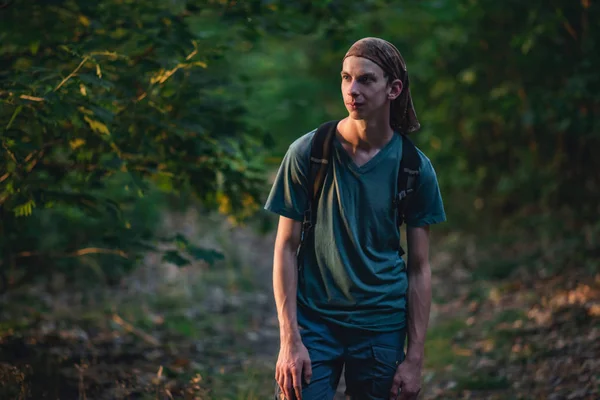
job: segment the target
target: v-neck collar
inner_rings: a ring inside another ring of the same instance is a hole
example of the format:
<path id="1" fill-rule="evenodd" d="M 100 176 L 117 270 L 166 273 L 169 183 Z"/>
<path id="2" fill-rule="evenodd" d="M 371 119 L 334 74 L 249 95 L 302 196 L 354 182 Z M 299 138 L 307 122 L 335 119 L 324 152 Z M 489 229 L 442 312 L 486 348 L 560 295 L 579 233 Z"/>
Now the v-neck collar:
<path id="1" fill-rule="evenodd" d="M 357 165 L 353 159 L 343 146 L 336 135 L 334 138 L 334 144 L 338 151 L 339 156 L 344 159 L 349 168 L 358 173 L 364 173 L 370 170 L 376 166 L 386 155 L 395 144 L 396 141 L 400 140 L 399 135 L 395 131 L 394 134 L 385 146 L 372 157 L 365 163 L 361 166 Z"/>

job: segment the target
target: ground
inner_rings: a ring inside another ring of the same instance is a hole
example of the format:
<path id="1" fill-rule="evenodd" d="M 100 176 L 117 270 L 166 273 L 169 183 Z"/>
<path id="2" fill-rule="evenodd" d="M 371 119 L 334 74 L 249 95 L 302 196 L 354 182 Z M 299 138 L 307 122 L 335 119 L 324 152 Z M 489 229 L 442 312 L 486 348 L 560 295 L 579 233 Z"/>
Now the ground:
<path id="1" fill-rule="evenodd" d="M 180 231 L 199 240 L 202 244 L 220 249 L 227 255 L 227 260 L 211 267 L 200 263 L 184 268 L 162 263 L 158 254 L 148 254 L 141 268 L 117 287 L 77 290 L 67 287 L 57 276 L 48 284 L 25 287 L 0 298 L 0 399 L 272 399 L 274 367 L 278 348 L 278 328 L 272 296 L 271 271 L 273 232 L 261 236 L 248 227 L 237 228 L 218 218 L 200 219 L 192 212 L 165 218 L 165 229 Z M 527 269 L 519 270 L 502 279 L 487 279 L 477 272 L 476 250 L 469 248 L 465 235 L 436 236 L 432 259 L 434 300 L 426 347 L 426 362 L 421 399 L 600 399 L 600 275 L 597 267 L 568 270 L 541 276 Z"/>

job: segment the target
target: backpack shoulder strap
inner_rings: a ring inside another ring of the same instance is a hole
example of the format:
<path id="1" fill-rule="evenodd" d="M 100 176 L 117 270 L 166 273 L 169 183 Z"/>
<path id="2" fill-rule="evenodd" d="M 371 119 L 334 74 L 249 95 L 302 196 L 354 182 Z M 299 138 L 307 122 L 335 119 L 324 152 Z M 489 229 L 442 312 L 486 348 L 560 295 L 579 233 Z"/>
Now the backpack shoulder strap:
<path id="1" fill-rule="evenodd" d="M 308 179 L 309 195 L 309 201 L 308 208 L 305 212 L 302 230 L 302 242 L 306 233 L 315 223 L 317 206 L 321 191 L 330 162 L 331 149 L 339 120 L 333 120 L 320 125 L 313 136 L 311 141 L 310 164 L 310 170 Z"/>
<path id="2" fill-rule="evenodd" d="M 393 203 L 396 208 L 397 224 L 399 229 L 406 220 L 406 212 L 408 203 L 412 194 L 416 190 L 420 173 L 420 168 L 421 160 L 416 147 L 412 141 L 405 135 L 401 135 L 403 143 L 402 146 L 402 157 L 400 162 L 399 171 L 397 178 L 397 193 Z M 401 248 L 401 254 L 405 253 Z"/>

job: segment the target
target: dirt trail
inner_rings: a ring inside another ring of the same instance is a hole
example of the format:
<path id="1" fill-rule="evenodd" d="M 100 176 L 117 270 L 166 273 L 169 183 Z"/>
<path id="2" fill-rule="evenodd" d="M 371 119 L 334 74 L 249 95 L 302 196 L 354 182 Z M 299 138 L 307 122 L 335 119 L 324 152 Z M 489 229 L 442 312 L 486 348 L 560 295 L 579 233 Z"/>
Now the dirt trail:
<path id="1" fill-rule="evenodd" d="M 251 228 L 234 228 L 219 218 L 199 222 L 195 212 L 165 218 L 165 229 L 199 238 L 198 244 L 220 249 L 228 255 L 227 261 L 212 269 L 200 263 L 183 269 L 160 262 L 160 256 L 149 254 L 143 266 L 119 287 L 95 293 L 79 293 L 59 288 L 53 292 L 47 286 L 33 287 L 0 300 L 0 383 L 0 398 L 23 399 L 164 399 L 265 399 L 272 393 L 273 369 L 279 345 L 278 327 L 272 293 L 271 263 L 274 234 L 258 235 Z M 463 259 L 470 252 L 454 251 L 443 243 L 432 247 L 433 291 L 434 295 L 428 339 L 422 399 L 600 399 L 600 275 L 574 271 L 544 279 L 535 279 L 528 275 L 493 283 L 475 280 Z M 335 400 L 343 400 L 343 378 Z"/>

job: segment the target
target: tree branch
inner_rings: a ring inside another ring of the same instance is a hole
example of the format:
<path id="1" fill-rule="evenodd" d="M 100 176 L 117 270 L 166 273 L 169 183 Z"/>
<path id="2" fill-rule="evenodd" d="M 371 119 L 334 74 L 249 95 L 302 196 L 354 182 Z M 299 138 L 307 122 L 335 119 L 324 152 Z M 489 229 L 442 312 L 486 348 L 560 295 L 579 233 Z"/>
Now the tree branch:
<path id="1" fill-rule="evenodd" d="M 119 249 L 111 249 L 90 247 L 88 248 L 79 249 L 69 253 L 47 253 L 31 251 L 26 251 L 15 254 L 17 258 L 24 258 L 42 256 L 57 258 L 66 257 L 77 257 L 85 255 L 94 254 L 109 254 L 121 256 L 123 258 L 127 259 L 129 258 L 128 254 L 123 251 Z"/>
<path id="2" fill-rule="evenodd" d="M 65 78 L 60 82 L 54 90 L 55 91 L 57 91 L 61 87 L 78 72 L 89 59 L 89 56 L 85 56 L 79 65 Z"/>

